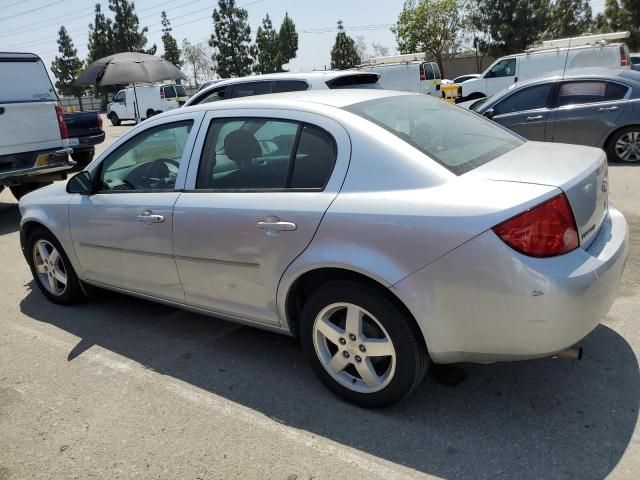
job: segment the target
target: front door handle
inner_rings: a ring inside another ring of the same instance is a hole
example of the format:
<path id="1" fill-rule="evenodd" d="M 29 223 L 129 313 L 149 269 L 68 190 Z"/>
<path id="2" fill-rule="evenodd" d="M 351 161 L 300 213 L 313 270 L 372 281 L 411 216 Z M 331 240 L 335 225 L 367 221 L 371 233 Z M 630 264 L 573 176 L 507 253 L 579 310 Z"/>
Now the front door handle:
<path id="1" fill-rule="evenodd" d="M 613 106 L 609 107 L 601 107 L 597 110 L 600 112 L 614 111 L 618 110 L 618 107 L 616 106 Z"/>
<path id="2" fill-rule="evenodd" d="M 536 116 L 532 116 L 526 117 L 526 121 L 532 121 L 541 120 L 545 117 L 542 115 L 538 115 Z"/>
<path id="3" fill-rule="evenodd" d="M 165 221 L 165 217 L 162 215 L 153 214 L 152 210 L 146 210 L 137 216 L 137 220 L 142 222 L 148 225 L 155 223 L 161 223 Z"/>
<path id="4" fill-rule="evenodd" d="M 274 236 L 278 234 L 278 232 L 285 231 L 292 231 L 296 230 L 297 226 L 295 223 L 289 222 L 280 221 L 277 217 L 269 217 L 263 221 L 260 221 L 256 224 L 257 228 L 263 229 L 267 235 Z"/>

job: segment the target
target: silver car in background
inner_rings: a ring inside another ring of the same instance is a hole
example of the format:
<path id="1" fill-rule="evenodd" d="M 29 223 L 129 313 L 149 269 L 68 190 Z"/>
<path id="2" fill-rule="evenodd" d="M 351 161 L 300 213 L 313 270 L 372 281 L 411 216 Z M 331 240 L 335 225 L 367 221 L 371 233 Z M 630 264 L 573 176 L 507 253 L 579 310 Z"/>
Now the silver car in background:
<path id="1" fill-rule="evenodd" d="M 631 162 L 640 162 L 640 72 L 627 69 L 614 70 L 598 70 L 594 73 L 573 73 L 564 77 L 560 75 L 514 84 L 491 97 L 459 104 L 495 121 L 530 140 L 566 143 L 599 147 L 605 150 L 610 161 Z"/>
<path id="2" fill-rule="evenodd" d="M 421 382 L 429 363 L 488 362 L 539 358 L 566 351 L 596 327 L 613 302 L 628 250 L 628 227 L 623 215 L 608 202 L 606 159 L 601 149 L 527 141 L 467 111 L 424 95 L 378 90 L 311 91 L 219 102 L 163 113 L 131 129 L 67 184 L 55 184 L 21 199 L 21 244 L 38 288 L 53 302 L 67 305 L 83 299 L 83 285 L 92 285 L 299 337 L 314 370 L 327 387 L 346 400 L 368 407 L 383 407 L 399 401 Z"/>

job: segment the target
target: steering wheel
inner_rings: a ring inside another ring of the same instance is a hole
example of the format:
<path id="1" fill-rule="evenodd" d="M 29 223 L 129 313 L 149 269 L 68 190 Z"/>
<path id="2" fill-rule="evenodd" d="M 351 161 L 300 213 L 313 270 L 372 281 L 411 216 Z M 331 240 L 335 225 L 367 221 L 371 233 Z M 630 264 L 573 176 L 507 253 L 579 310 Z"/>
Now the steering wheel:
<path id="1" fill-rule="evenodd" d="M 174 166 L 177 171 L 179 168 L 179 161 L 172 159 L 164 158 L 160 158 L 141 165 L 133 170 L 127 177 L 126 183 L 134 183 L 143 186 L 143 188 L 173 188 L 169 186 L 171 178 L 171 172 L 168 166 Z"/>

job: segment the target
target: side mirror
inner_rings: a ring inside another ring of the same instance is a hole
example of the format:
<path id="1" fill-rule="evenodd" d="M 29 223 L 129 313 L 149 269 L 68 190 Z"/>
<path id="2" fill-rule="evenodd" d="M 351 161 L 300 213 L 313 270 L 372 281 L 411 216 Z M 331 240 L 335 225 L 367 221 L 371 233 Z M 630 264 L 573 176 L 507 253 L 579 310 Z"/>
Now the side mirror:
<path id="1" fill-rule="evenodd" d="M 75 193 L 83 195 L 89 195 L 93 193 L 93 186 L 91 177 L 88 171 L 81 171 L 75 175 L 67 182 L 66 189 L 66 193 Z"/>
<path id="2" fill-rule="evenodd" d="M 482 114 L 483 116 L 489 119 L 491 119 L 494 117 L 495 113 L 495 112 L 493 108 L 489 108 Z"/>

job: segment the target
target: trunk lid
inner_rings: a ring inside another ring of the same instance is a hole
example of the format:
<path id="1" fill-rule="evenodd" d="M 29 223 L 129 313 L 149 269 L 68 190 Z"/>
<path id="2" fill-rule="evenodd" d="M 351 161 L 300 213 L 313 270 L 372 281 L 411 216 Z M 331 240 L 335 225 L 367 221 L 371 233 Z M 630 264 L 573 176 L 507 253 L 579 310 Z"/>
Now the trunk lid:
<path id="1" fill-rule="evenodd" d="M 577 224 L 580 245 L 586 249 L 597 234 L 608 211 L 608 172 L 606 156 L 602 150 L 596 148 L 572 145 L 532 142 L 528 142 L 523 145 L 465 175 L 491 180 L 544 185 L 558 187 L 564 192 L 571 206 Z"/>

